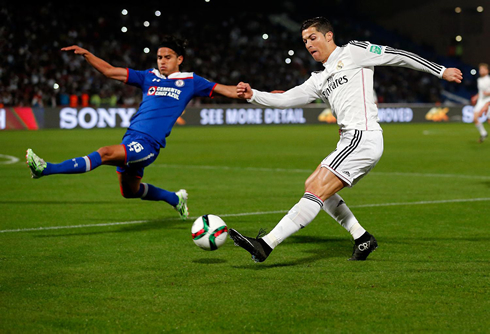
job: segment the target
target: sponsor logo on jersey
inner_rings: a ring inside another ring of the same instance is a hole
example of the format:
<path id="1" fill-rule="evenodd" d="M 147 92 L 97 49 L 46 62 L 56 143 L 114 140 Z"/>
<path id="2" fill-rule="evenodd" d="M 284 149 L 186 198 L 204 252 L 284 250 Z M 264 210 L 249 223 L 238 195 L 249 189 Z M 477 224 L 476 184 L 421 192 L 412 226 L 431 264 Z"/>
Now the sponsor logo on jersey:
<path id="1" fill-rule="evenodd" d="M 346 75 L 344 75 L 344 76 L 336 78 L 335 80 L 333 76 L 332 76 L 327 79 L 327 87 L 322 91 L 322 95 L 326 97 L 328 100 L 329 95 L 337 88 L 342 85 L 347 83 L 348 79 Z"/>
<path id="2" fill-rule="evenodd" d="M 179 89 L 174 88 L 170 87 L 164 87 L 153 86 L 149 87 L 147 95 L 150 96 L 164 96 L 171 97 L 177 100 L 179 100 L 180 95 L 182 91 Z M 183 84 L 183 80 L 179 80 L 177 81 L 182 81 L 182 86 Z"/>
<path id="3" fill-rule="evenodd" d="M 369 50 L 371 53 L 380 54 L 382 53 L 382 49 L 381 46 L 375 45 L 371 45 L 371 46 Z"/>

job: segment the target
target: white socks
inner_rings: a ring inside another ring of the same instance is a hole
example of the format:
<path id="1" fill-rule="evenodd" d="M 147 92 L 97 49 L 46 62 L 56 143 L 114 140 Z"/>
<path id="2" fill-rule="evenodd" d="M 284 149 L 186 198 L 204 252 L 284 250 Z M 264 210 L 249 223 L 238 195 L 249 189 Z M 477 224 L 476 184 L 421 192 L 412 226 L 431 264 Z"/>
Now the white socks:
<path id="1" fill-rule="evenodd" d="M 263 237 L 263 240 L 273 249 L 280 243 L 300 229 L 306 227 L 317 215 L 320 211 L 323 205 L 322 200 L 307 191 L 299 202 L 286 214 L 270 233 Z"/>
<path id="2" fill-rule="evenodd" d="M 476 127 L 479 131 L 481 136 L 485 137 L 486 135 L 487 137 L 487 132 L 484 127 L 482 123 L 476 123 L 475 125 Z"/>
<path id="3" fill-rule="evenodd" d="M 366 231 L 359 223 L 351 211 L 347 206 L 343 200 L 338 194 L 334 194 L 324 202 L 323 209 L 333 218 L 349 232 L 350 232 L 354 240 L 358 238 L 363 235 Z"/>
<path id="4" fill-rule="evenodd" d="M 269 246 L 273 249 L 288 237 L 305 227 L 316 217 L 322 208 L 351 234 L 354 239 L 357 239 L 365 233 L 366 231 L 360 224 L 343 200 L 338 194 L 334 194 L 324 202 L 313 194 L 306 192 L 299 202 L 284 216 L 271 232 L 262 238 Z"/>

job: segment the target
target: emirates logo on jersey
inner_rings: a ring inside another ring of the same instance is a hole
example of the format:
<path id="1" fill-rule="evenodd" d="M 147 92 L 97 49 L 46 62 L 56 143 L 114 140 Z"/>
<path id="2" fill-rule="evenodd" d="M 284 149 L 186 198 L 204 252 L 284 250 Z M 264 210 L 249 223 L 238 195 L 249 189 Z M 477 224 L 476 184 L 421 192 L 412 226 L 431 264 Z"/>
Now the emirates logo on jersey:
<path id="1" fill-rule="evenodd" d="M 326 87 L 323 88 L 322 93 L 323 96 L 328 99 L 328 98 L 333 91 L 337 88 L 344 84 L 345 84 L 349 81 L 346 75 L 334 79 L 333 75 L 327 79 L 327 83 Z"/>

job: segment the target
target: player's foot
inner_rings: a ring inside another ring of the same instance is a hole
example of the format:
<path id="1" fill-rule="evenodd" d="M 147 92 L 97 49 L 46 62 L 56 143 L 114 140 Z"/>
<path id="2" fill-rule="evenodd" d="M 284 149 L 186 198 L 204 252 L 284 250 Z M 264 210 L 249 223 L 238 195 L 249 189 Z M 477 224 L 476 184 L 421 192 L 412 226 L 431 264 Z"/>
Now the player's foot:
<path id="1" fill-rule="evenodd" d="M 366 259 L 370 253 L 374 251 L 378 246 L 376 239 L 372 235 L 367 232 L 365 232 L 366 236 L 366 238 L 364 238 L 364 234 L 362 237 L 355 241 L 355 244 L 352 256 L 349 260 L 352 261 L 362 261 L 366 260 Z M 362 242 L 357 240 L 362 239 Z"/>
<path id="2" fill-rule="evenodd" d="M 272 249 L 261 237 L 263 230 L 259 231 L 257 238 L 252 238 L 244 236 L 240 233 L 234 229 L 230 229 L 229 234 L 230 238 L 234 241 L 235 245 L 241 247 L 247 251 L 252 255 L 252 259 L 256 262 L 262 262 L 266 260 L 269 255 L 272 251 Z"/>
<path id="3" fill-rule="evenodd" d="M 33 149 L 28 149 L 26 155 L 26 162 L 28 165 L 30 169 L 31 175 L 31 177 L 35 179 L 39 178 L 43 176 L 42 173 L 45 168 L 46 168 L 47 164 L 44 160 L 37 156 L 32 150 Z"/>
<path id="4" fill-rule="evenodd" d="M 175 207 L 176 211 L 178 211 L 181 218 L 184 221 L 188 218 L 189 214 L 187 204 L 188 195 L 185 189 L 182 189 L 176 192 L 176 194 L 179 198 L 179 202 Z"/>
<path id="5" fill-rule="evenodd" d="M 488 136 L 488 134 L 484 134 L 486 135 L 481 135 L 479 139 L 479 143 L 483 143 Z"/>

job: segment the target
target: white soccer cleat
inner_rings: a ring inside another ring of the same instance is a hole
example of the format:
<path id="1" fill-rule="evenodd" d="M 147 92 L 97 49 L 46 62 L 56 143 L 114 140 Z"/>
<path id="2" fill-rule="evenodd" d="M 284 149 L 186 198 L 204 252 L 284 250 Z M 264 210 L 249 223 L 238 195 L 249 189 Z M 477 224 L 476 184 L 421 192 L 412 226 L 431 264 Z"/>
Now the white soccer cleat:
<path id="1" fill-rule="evenodd" d="M 178 211 L 182 220 L 184 221 L 188 218 L 189 214 L 187 203 L 188 195 L 185 189 L 182 189 L 176 192 L 176 194 L 179 198 L 179 202 L 175 207 L 176 211 Z"/>

